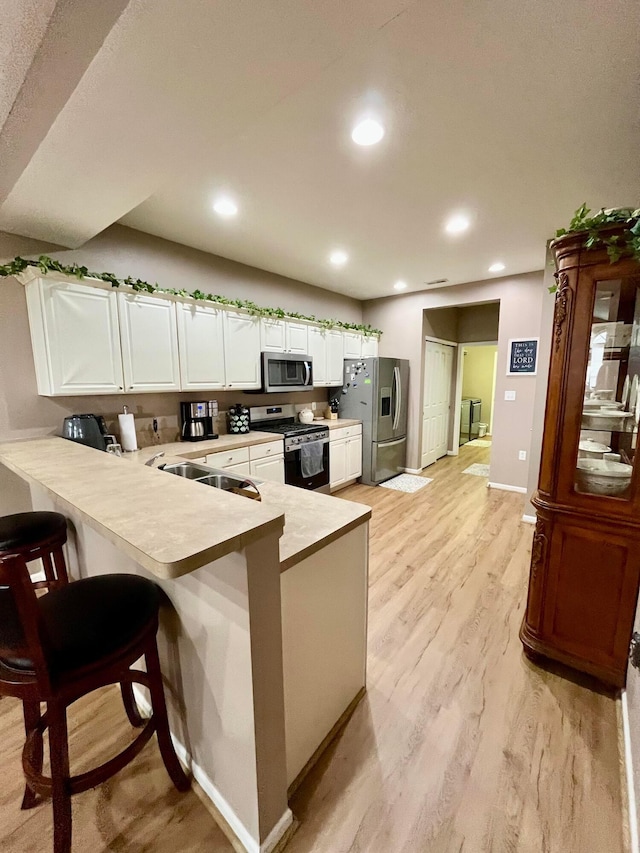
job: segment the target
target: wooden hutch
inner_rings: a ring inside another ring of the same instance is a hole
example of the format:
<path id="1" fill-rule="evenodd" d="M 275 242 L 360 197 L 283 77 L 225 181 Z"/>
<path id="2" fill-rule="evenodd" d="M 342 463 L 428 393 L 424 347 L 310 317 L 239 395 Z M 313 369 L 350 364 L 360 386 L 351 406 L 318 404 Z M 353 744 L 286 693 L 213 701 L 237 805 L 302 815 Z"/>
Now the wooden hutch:
<path id="1" fill-rule="evenodd" d="M 537 511 L 526 612 L 520 635 L 526 653 L 534 659 L 539 656 L 554 659 L 617 687 L 624 686 L 640 578 L 640 465 L 636 453 L 640 415 L 640 263 L 627 256 L 612 264 L 604 249 L 585 249 L 586 233 L 571 233 L 554 241 L 557 285 L 551 357 L 538 490 L 532 501 Z"/>

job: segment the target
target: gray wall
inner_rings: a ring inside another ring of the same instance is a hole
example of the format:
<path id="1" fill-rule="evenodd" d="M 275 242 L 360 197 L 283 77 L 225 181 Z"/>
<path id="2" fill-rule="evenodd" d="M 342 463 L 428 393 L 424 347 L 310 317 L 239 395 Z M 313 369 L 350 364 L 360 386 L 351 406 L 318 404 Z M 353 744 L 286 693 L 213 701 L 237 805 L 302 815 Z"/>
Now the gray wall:
<path id="1" fill-rule="evenodd" d="M 457 325 L 452 326 L 454 314 L 446 321 L 434 326 L 434 311 L 429 311 L 427 323 L 423 315 L 427 309 L 480 306 L 484 303 L 499 303 L 498 368 L 490 481 L 497 483 L 527 489 L 529 462 L 518 460 L 518 450 L 529 451 L 533 425 L 536 378 L 528 376 L 506 377 L 508 339 L 520 337 L 537 337 L 540 333 L 541 314 L 544 291 L 543 271 L 521 275 L 463 285 L 453 288 L 441 288 L 365 302 L 363 320 L 384 330 L 380 346 L 380 355 L 406 358 L 410 360 L 408 451 L 407 468 L 419 468 L 422 407 L 422 382 L 424 333 L 446 338 L 435 331 L 448 327 L 459 334 Z M 486 321 L 495 308 L 481 308 L 482 320 L 478 327 L 483 339 L 487 330 Z M 504 390 L 516 390 L 516 399 L 513 403 L 504 400 Z M 464 328 L 469 329 L 470 320 L 466 319 Z"/>

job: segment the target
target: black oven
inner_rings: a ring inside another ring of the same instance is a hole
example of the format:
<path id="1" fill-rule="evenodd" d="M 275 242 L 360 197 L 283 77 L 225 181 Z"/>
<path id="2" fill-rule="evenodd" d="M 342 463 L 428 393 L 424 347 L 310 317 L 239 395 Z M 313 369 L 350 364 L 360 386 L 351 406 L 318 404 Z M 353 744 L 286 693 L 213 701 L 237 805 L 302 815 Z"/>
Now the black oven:
<path id="1" fill-rule="evenodd" d="M 317 490 L 328 493 L 330 480 L 329 471 L 329 441 L 328 430 L 325 436 L 307 435 L 285 438 L 285 484 L 295 486 L 311 490 Z"/>

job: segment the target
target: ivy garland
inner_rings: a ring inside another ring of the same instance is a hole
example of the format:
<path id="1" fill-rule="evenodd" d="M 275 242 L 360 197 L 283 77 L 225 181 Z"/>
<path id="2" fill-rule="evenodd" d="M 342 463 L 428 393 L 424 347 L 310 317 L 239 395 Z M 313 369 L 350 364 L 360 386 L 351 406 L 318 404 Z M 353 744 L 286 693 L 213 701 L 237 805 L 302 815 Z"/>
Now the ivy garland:
<path id="1" fill-rule="evenodd" d="M 143 280 L 130 277 L 120 279 L 108 272 L 101 273 L 89 271 L 87 267 L 76 264 L 66 265 L 42 254 L 37 260 L 24 259 L 18 256 L 5 265 L 0 265 L 0 277 L 16 276 L 29 267 L 37 268 L 44 276 L 50 272 L 56 272 L 79 279 L 91 278 L 110 283 L 112 287 L 129 286 L 135 291 L 147 293 L 161 293 L 184 297 L 189 297 L 199 301 L 212 302 L 246 310 L 253 316 L 297 319 L 310 321 L 328 329 L 337 327 L 352 331 L 358 331 L 368 337 L 381 335 L 382 331 L 366 325 L 333 320 L 318 319 L 313 315 L 306 315 L 277 308 L 267 308 L 259 306 L 251 300 L 231 299 L 220 295 L 207 293 L 197 289 L 190 293 L 184 289 L 162 288 L 157 283 L 151 284 Z"/>
<path id="2" fill-rule="evenodd" d="M 601 209 L 594 215 L 589 215 L 593 212 L 584 203 L 576 210 L 567 230 L 563 228 L 558 229 L 555 235 L 556 239 L 571 233 L 582 232 L 587 232 L 588 236 L 584 244 L 587 250 L 605 246 L 611 264 L 615 263 L 624 255 L 630 255 L 640 262 L 640 209 L 625 208 Z M 622 226 L 622 233 L 612 234 L 601 229 L 614 225 Z M 557 284 L 549 286 L 549 292 L 554 294 L 557 290 Z"/>

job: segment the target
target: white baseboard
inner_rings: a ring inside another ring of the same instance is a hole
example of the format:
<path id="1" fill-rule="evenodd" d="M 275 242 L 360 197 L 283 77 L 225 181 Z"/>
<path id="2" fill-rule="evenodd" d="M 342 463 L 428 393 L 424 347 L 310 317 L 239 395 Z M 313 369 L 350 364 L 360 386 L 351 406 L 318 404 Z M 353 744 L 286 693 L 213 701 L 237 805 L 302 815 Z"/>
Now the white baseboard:
<path id="1" fill-rule="evenodd" d="M 420 468 L 406 468 L 406 466 L 403 470 L 405 473 L 418 475 L 421 474 L 424 469 Z"/>
<path id="2" fill-rule="evenodd" d="M 535 524 L 537 520 L 536 516 L 524 514 L 523 515 L 521 520 L 526 523 L 533 524 Z"/>
<path id="3" fill-rule="evenodd" d="M 293 823 L 293 814 L 288 807 L 262 844 L 252 835 L 224 797 L 202 768 L 191 757 L 184 746 L 172 732 L 171 736 L 176 753 L 183 765 L 189 769 L 203 791 L 220 813 L 244 849 L 249 853 L 270 853 L 274 849 Z M 151 707 L 139 688 L 134 685 L 134 695 L 141 713 L 147 717 L 151 715 Z"/>
<path id="4" fill-rule="evenodd" d="M 488 488 L 494 489 L 508 491 L 525 494 L 527 493 L 527 488 L 506 484 L 497 483 L 493 482 L 488 482 Z"/>
<path id="5" fill-rule="evenodd" d="M 624 761 L 627 786 L 628 809 L 630 840 L 630 853 L 640 853 L 640 846 L 638 834 L 638 829 L 635 788 L 633 772 L 633 764 L 631 746 L 630 728 L 626 690 L 621 690 L 621 702 L 623 737 L 624 747 Z"/>
<path id="6" fill-rule="evenodd" d="M 446 454 L 448 456 L 457 456 L 459 455 L 459 451 L 457 450 L 448 450 Z"/>

